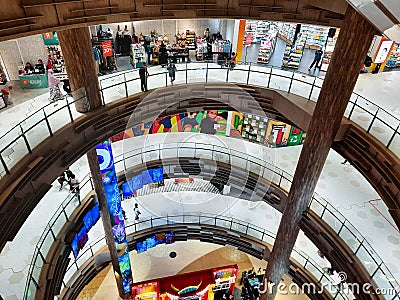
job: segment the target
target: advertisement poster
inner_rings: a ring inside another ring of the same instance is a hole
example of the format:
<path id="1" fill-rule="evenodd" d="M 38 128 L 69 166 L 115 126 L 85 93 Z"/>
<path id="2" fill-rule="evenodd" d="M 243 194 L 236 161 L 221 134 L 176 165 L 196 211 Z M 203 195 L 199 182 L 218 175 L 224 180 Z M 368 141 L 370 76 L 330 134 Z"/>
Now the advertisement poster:
<path id="1" fill-rule="evenodd" d="M 125 139 L 150 134 L 170 132 L 190 132 L 243 138 L 252 142 L 266 144 L 270 147 L 278 147 L 299 145 L 303 143 L 306 135 L 305 132 L 293 126 L 262 116 L 251 114 L 243 114 L 236 111 L 218 110 L 203 111 L 184 113 L 163 117 L 151 122 L 138 124 L 111 138 L 111 142 L 116 142 Z"/>
<path id="2" fill-rule="evenodd" d="M 280 147 L 287 146 L 290 133 L 291 126 L 285 123 L 274 120 L 269 120 L 265 138 L 264 143 L 265 144 L 269 145 L 271 147 Z"/>
<path id="3" fill-rule="evenodd" d="M 255 142 L 259 142 L 259 143 L 264 141 L 268 124 L 268 118 L 251 114 L 245 114 L 244 117 L 243 125 L 242 130 L 242 137 L 251 141 Z"/>
<path id="4" fill-rule="evenodd" d="M 374 63 L 376 63 L 376 64 L 385 62 L 385 61 L 388 56 L 393 44 L 393 41 L 389 40 L 383 40 L 381 44 L 377 53 L 375 57 Z"/>
<path id="5" fill-rule="evenodd" d="M 59 41 L 58 39 L 57 32 L 46 32 L 42 34 L 42 37 L 44 41 L 45 46 L 46 45 L 59 45 Z"/>
<path id="6" fill-rule="evenodd" d="M 133 282 L 127 241 L 123 214 L 122 213 L 121 200 L 119 192 L 118 184 L 110 141 L 108 140 L 96 146 L 96 148 L 103 184 L 105 194 L 108 208 L 110 215 L 110 219 L 115 242 L 118 254 L 118 260 L 120 268 L 124 292 L 129 293 Z"/>
<path id="7" fill-rule="evenodd" d="M 102 47 L 103 57 L 105 58 L 109 56 L 112 56 L 113 54 L 112 45 L 111 41 L 106 41 L 108 42 L 102 42 Z"/>

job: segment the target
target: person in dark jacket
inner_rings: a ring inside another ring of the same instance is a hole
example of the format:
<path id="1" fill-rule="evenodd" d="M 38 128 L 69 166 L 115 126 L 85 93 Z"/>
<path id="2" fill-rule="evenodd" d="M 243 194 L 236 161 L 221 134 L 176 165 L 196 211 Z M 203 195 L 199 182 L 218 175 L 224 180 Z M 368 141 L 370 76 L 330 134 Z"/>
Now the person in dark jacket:
<path id="1" fill-rule="evenodd" d="M 165 42 L 162 42 L 159 48 L 159 64 L 163 67 L 165 67 L 167 65 L 168 61 L 168 54 L 166 46 L 164 43 Z"/>
<path id="2" fill-rule="evenodd" d="M 139 74 L 141 82 L 141 88 L 142 92 L 147 91 L 147 79 L 149 75 L 148 70 L 147 72 L 147 67 L 146 63 L 143 63 L 139 70 Z"/>
<path id="3" fill-rule="evenodd" d="M 315 53 L 314 59 L 312 63 L 308 69 L 310 71 L 313 66 L 315 65 L 314 69 L 317 68 L 322 57 L 323 51 L 320 49 L 318 49 Z"/>
<path id="4" fill-rule="evenodd" d="M 171 82 L 172 85 L 175 79 L 175 74 L 177 69 L 175 65 L 171 63 L 168 67 L 167 69 L 168 71 Z"/>

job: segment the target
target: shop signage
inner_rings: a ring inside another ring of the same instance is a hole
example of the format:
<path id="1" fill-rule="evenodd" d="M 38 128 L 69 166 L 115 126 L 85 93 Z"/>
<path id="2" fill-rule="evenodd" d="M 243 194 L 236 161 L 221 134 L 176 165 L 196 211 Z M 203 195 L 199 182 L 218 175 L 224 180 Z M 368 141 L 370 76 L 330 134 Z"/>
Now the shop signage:
<path id="1" fill-rule="evenodd" d="M 59 45 L 59 41 L 58 39 L 57 32 L 45 32 L 47 33 L 43 33 L 42 35 L 44 42 L 45 45 Z"/>
<path id="2" fill-rule="evenodd" d="M 105 58 L 109 56 L 112 56 L 112 45 L 111 41 L 106 41 L 108 42 L 102 42 L 102 47 L 103 57 Z"/>
<path id="3" fill-rule="evenodd" d="M 96 146 L 97 153 L 103 185 L 110 217 L 114 239 L 118 253 L 118 258 L 124 291 L 126 294 L 130 292 L 133 281 L 127 241 L 123 214 L 122 213 L 121 200 L 119 192 L 118 181 L 114 164 L 113 155 L 110 141 L 108 140 Z"/>
<path id="4" fill-rule="evenodd" d="M 246 46 L 251 45 L 252 41 L 252 34 L 250 33 L 249 32 L 246 36 L 245 44 Z"/>
<path id="5" fill-rule="evenodd" d="M 385 62 L 385 61 L 391 50 L 393 43 L 393 41 L 389 40 L 383 40 L 376 55 L 374 63 L 376 63 L 376 64 Z"/>

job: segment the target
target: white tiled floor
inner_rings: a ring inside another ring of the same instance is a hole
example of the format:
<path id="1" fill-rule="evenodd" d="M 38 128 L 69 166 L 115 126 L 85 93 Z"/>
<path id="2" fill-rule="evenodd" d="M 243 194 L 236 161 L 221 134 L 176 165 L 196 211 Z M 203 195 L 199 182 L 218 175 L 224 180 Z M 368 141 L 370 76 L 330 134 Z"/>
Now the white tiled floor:
<path id="1" fill-rule="evenodd" d="M 400 281 L 400 234 L 368 201 L 379 197 L 365 179 L 351 166 L 340 164 L 344 160 L 332 150 L 317 186 L 317 192 L 341 212 L 366 238 L 380 255 L 395 277 Z M 59 192 L 57 183 L 54 185 L 27 220 L 13 241 L 7 244 L 0 255 L 0 284 L 1 296 L 6 299 L 22 299 L 26 276 L 34 249 L 40 235 L 54 211 L 67 195 L 66 190 Z M 355 90 L 391 113 L 400 115 L 400 102 L 399 91 L 395 89 L 396 85 L 400 78 L 400 71 L 375 75 L 369 74 L 361 74 Z M 280 214 L 265 204 L 255 206 L 240 200 L 228 206 L 225 214 L 262 226 L 266 226 L 272 231 L 276 230 L 280 219 Z M 48 95 L 44 94 L 15 107 L 11 108 L 0 114 L 0 134 L 4 133 L 28 115 L 48 103 Z M 293 175 L 302 146 L 274 149 L 276 165 Z M 175 202 L 176 207 L 172 209 L 167 197 L 164 202 L 157 200 L 157 204 L 166 204 L 156 208 L 165 207 L 160 213 L 189 211 L 181 203 Z M 311 243 L 304 235 L 300 235 L 296 246 L 313 256 L 317 253 Z M 81 178 L 88 172 L 87 159 L 83 157 L 70 168 Z M 107 92 L 107 100 L 114 100 L 125 96 L 124 87 L 117 87 L 112 93 Z M 148 196 L 141 204 L 148 209 L 145 215 L 154 210 L 153 196 Z M 136 82 L 128 84 L 129 94 L 136 93 L 140 89 Z M 250 82 L 263 84 L 266 79 L 262 76 L 255 76 L 251 75 Z M 129 218 L 133 219 L 131 207 L 134 201 L 124 203 Z M 379 202 L 378 207 L 388 220 L 392 221 L 383 204 Z M 220 70 L 214 70 L 207 75 L 218 80 L 220 76 Z M 296 93 L 310 93 L 299 85 L 292 87 Z M 93 230 L 93 239 L 100 235 L 102 227 Z M 270 82 L 277 87 L 285 85 L 285 82 Z M 165 83 L 165 75 L 158 75 L 158 80 Z M 203 71 L 196 71 L 195 77 L 203 77 Z M 150 73 L 160 71 L 155 68 L 151 68 Z M 176 83 L 183 82 L 182 78 L 177 77 Z M 21 146 L 19 151 L 24 154 L 26 150 Z M 362 121 L 362 113 L 355 116 Z M 202 205 L 201 211 L 210 206 Z M 136 77 L 136 73 L 125 76 Z M 237 81 L 241 80 L 241 75 L 237 75 Z M 149 89 L 154 82 L 149 81 Z"/>

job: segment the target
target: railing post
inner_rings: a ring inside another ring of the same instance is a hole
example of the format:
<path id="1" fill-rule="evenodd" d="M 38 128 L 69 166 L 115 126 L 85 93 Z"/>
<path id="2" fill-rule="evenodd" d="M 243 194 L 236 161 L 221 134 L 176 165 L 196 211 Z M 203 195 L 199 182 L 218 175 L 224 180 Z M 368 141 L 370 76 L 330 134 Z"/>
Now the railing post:
<path id="1" fill-rule="evenodd" d="M 269 88 L 272 75 L 272 66 L 270 69 L 269 77 L 268 81 L 267 88 Z"/>
<path id="2" fill-rule="evenodd" d="M 357 95 L 356 99 L 351 110 L 349 114 L 348 119 L 351 119 L 351 116 L 354 110 L 357 103 L 357 102 L 359 95 Z"/>
<path id="3" fill-rule="evenodd" d="M 185 68 L 186 76 L 186 85 L 188 82 L 188 70 L 187 59 L 186 61 L 186 70 Z"/>
<path id="4" fill-rule="evenodd" d="M 370 124 L 367 130 L 367 133 L 369 133 L 376 118 L 379 111 L 379 108 L 378 108 L 371 123 Z"/>
<path id="5" fill-rule="evenodd" d="M 293 71 L 292 76 L 289 87 L 288 92 L 289 94 L 290 92 L 294 78 L 294 74 L 295 74 Z"/>
<path id="6" fill-rule="evenodd" d="M 45 119 L 49 132 L 51 136 L 53 135 L 49 122 L 47 118 L 47 116 L 45 112 L 44 108 L 42 108 Z"/>
<path id="7" fill-rule="evenodd" d="M 31 153 L 32 153 L 32 151 L 29 144 L 25 134 L 21 125 L 20 123 L 19 125 L 21 130 L 22 136 L 24 140 L 27 147 L 28 152 Z"/>
<path id="8" fill-rule="evenodd" d="M 0 159 L 4 169 L 6 173 L 6 174 L 10 174 L 10 172 L 1 154 L 1 151 L 0 154 Z"/>
<path id="9" fill-rule="evenodd" d="M 69 114 L 69 115 L 71 119 L 71 123 L 72 123 L 74 122 L 72 113 L 68 100 L 67 96 L 64 98 L 66 99 L 67 107 Z"/>
<path id="10" fill-rule="evenodd" d="M 314 86 L 315 88 L 316 77 L 314 77 L 314 79 L 311 89 L 308 99 L 309 100 L 311 100 L 311 97 L 313 92 Z"/>
<path id="11" fill-rule="evenodd" d="M 246 84 L 248 85 L 249 84 L 249 80 L 251 69 L 251 62 L 250 62 L 248 70 L 248 74 Z"/>
<path id="12" fill-rule="evenodd" d="M 127 99 L 128 97 L 128 91 L 126 78 L 126 74 L 124 72 L 123 76 L 124 74 L 124 79 L 125 93 Z"/>
<path id="13" fill-rule="evenodd" d="M 168 74 L 166 70 L 165 75 L 165 84 L 166 88 L 168 85 L 168 75 L 166 74 Z"/>
<path id="14" fill-rule="evenodd" d="M 207 62 L 206 76 L 206 84 L 208 81 L 208 75 L 209 67 L 209 63 Z"/>
<path id="15" fill-rule="evenodd" d="M 226 82 L 228 82 L 229 78 L 229 73 L 230 69 L 228 66 L 226 76 Z"/>
<path id="16" fill-rule="evenodd" d="M 151 221 L 150 219 L 151 224 L 151 228 L 153 228 L 153 219 L 151 215 Z"/>
<path id="17" fill-rule="evenodd" d="M 398 132 L 400 125 L 400 124 L 399 124 L 394 132 L 387 145 L 386 148 L 390 148 L 389 147 L 392 142 L 394 138 Z"/>

